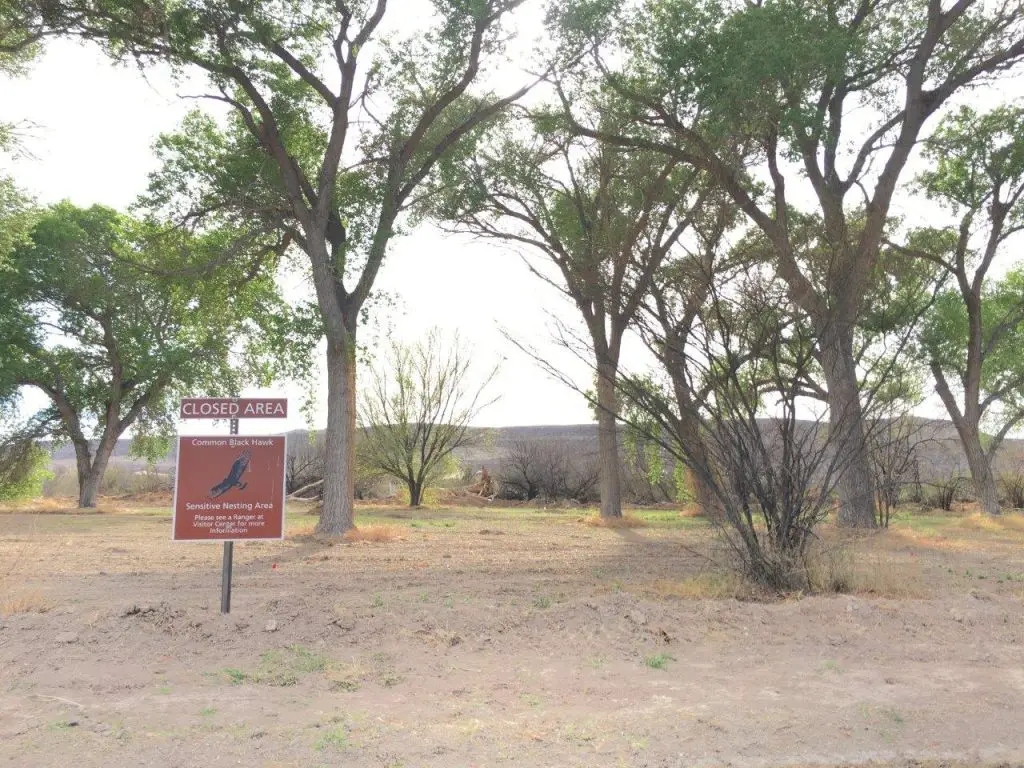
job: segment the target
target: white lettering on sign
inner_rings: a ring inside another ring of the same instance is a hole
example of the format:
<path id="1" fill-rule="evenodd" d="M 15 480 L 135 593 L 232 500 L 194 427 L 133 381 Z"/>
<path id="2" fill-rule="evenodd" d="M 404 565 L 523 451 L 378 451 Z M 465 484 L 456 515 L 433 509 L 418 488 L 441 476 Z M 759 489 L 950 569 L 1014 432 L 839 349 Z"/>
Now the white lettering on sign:
<path id="1" fill-rule="evenodd" d="M 258 399 L 245 398 L 237 399 L 187 399 L 182 402 L 180 412 L 181 418 L 201 418 L 212 419 L 235 418 L 287 418 L 287 401 L 279 398 L 262 400 Z"/>

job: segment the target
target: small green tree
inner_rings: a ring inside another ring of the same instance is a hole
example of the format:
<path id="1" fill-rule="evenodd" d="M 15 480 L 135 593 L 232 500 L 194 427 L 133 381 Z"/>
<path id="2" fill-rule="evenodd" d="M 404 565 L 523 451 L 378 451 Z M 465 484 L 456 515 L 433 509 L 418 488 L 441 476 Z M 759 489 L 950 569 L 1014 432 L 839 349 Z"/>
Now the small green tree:
<path id="1" fill-rule="evenodd" d="M 275 288 L 273 242 L 254 243 L 250 263 L 235 262 L 212 271 L 207 266 L 237 238 L 234 232 L 214 231 L 199 236 L 134 219 L 98 205 L 84 210 L 62 202 L 40 213 L 27 241 L 14 247 L 0 290 L 0 400 L 10 406 L 25 388 L 34 388 L 49 397 L 50 409 L 42 418 L 53 425 L 52 436 L 71 440 L 76 452 L 80 507 L 94 507 L 104 472 L 119 438 L 131 427 L 142 445 L 160 452 L 161 443 L 147 438 L 172 432 L 177 394 L 235 394 L 249 381 L 266 379 L 271 370 L 266 359 L 267 343 L 259 337 L 254 318 L 285 312 Z"/>
<path id="2" fill-rule="evenodd" d="M 13 501 L 35 498 L 41 495 L 44 481 L 54 476 L 49 472 L 50 454 L 38 443 L 38 438 L 49 430 L 50 426 L 44 421 L 36 420 L 28 424 L 8 431 L 0 439 L 0 501 Z"/>
<path id="3" fill-rule="evenodd" d="M 999 514 L 998 492 L 992 468 L 993 458 L 1008 433 L 1024 420 L 1024 354 L 1024 267 L 1018 266 L 997 280 L 991 273 L 1001 259 L 1008 257 L 1012 238 L 1024 229 L 1024 108 L 1002 107 L 981 115 L 966 107 L 943 121 L 925 152 L 935 167 L 920 177 L 921 189 L 954 215 L 956 223 L 944 229 L 930 228 L 912 232 L 909 246 L 902 249 L 935 263 L 951 277 L 955 286 L 938 297 L 921 335 L 924 357 L 931 370 L 937 390 L 958 433 L 965 452 L 978 500 L 986 513 Z M 992 440 L 986 442 L 981 428 L 993 430 Z"/>
<path id="4" fill-rule="evenodd" d="M 420 506 L 424 488 L 448 467 L 454 451 L 482 439 L 483 431 L 471 429 L 471 423 L 491 401 L 483 401 L 483 393 L 496 374 L 494 368 L 478 384 L 473 381 L 471 356 L 456 337 L 450 344 L 445 344 L 439 332 L 435 330 L 413 346 L 391 341 L 384 360 L 370 366 L 369 384 L 360 398 L 359 423 L 362 434 L 358 449 L 361 459 L 367 464 L 405 483 L 408 489 L 410 506 Z"/>

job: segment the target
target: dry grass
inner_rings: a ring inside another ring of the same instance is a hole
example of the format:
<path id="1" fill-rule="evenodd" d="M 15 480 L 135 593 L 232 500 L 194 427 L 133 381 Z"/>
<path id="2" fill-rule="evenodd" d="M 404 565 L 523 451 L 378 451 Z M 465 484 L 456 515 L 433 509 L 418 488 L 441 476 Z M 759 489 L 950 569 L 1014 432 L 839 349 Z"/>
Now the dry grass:
<path id="1" fill-rule="evenodd" d="M 54 603 L 39 592 L 28 592 L 19 595 L 6 598 L 0 600 L 0 618 L 6 618 L 12 615 L 30 613 L 46 613 L 54 607 Z"/>
<path id="2" fill-rule="evenodd" d="M 897 599 L 920 598 L 928 596 L 925 580 L 919 564 L 910 558 L 892 552 L 866 549 L 872 543 L 868 539 L 859 550 L 848 544 L 817 547 L 810 552 L 807 560 L 808 578 L 815 591 L 830 593 L 857 594 Z"/>
<path id="3" fill-rule="evenodd" d="M 674 598 L 691 600 L 712 599 L 748 599 L 753 595 L 754 591 L 750 584 L 746 582 L 737 574 L 729 572 L 705 572 L 678 581 L 658 580 L 652 584 L 652 592 L 660 598 Z"/>
<path id="4" fill-rule="evenodd" d="M 399 526 L 383 524 L 376 524 L 350 529 L 344 536 L 344 540 L 350 542 L 365 542 L 382 543 L 397 540 L 404 540 L 406 536 L 405 530 Z"/>
<path id="5" fill-rule="evenodd" d="M 646 527 L 647 523 L 641 519 L 627 514 L 617 518 L 605 518 L 598 515 L 582 518 L 587 526 L 614 529 L 633 529 Z"/>
<path id="6" fill-rule="evenodd" d="M 997 517 L 990 516 L 980 512 L 976 512 L 956 520 L 956 527 L 966 530 L 987 532 L 1003 534 L 1008 533 L 1024 533 L 1024 514 L 1018 513 L 1005 513 Z"/>

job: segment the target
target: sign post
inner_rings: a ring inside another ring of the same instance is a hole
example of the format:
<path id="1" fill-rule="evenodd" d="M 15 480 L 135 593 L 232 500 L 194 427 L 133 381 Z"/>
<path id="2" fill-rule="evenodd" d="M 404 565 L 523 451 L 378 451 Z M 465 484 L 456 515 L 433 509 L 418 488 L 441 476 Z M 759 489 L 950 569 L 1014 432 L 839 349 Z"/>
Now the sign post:
<path id="1" fill-rule="evenodd" d="M 235 540 L 279 540 L 284 538 L 285 479 L 286 436 L 238 437 L 240 418 L 287 418 L 287 400 L 279 398 L 186 398 L 181 403 L 180 418 L 230 419 L 230 436 L 179 437 L 177 459 L 172 537 L 176 541 L 223 541 L 221 613 L 230 613 L 232 579 L 233 545 Z"/>

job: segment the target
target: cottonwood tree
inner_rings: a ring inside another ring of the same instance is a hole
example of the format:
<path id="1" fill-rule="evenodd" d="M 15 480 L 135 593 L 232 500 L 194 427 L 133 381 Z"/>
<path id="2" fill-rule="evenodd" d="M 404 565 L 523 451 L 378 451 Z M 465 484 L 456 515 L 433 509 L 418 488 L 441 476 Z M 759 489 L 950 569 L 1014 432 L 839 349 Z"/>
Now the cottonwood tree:
<path id="1" fill-rule="evenodd" d="M 489 147 L 482 147 L 466 163 L 439 213 L 453 229 L 524 247 L 528 254 L 539 254 L 558 269 L 554 280 L 546 270 L 531 266 L 531 270 L 573 301 L 586 325 L 596 373 L 595 411 L 598 423 L 601 517 L 622 517 L 616 393 L 616 381 L 623 341 L 661 263 L 688 229 L 703 200 L 697 173 L 660 153 L 626 153 L 612 146 L 566 135 L 559 114 L 541 114 L 505 130 Z M 527 133 L 527 139 L 515 138 L 516 130 Z"/>
<path id="2" fill-rule="evenodd" d="M 470 427 L 482 409 L 492 402 L 484 399 L 484 392 L 497 373 L 494 368 L 480 380 L 475 380 L 471 352 L 460 344 L 457 336 L 448 344 L 435 329 L 422 340 L 409 346 L 392 339 L 383 358 L 370 366 L 367 386 L 361 394 L 359 412 L 360 441 L 359 456 L 366 464 L 404 482 L 408 489 L 410 506 L 420 506 L 424 488 L 439 476 L 456 450 L 480 441 L 484 433 Z"/>
<path id="3" fill-rule="evenodd" d="M 1024 55 L 1024 4 L 1017 0 L 992 4 L 974 0 L 780 0 L 766 4 L 723 0 L 648 0 L 635 10 L 588 0 L 565 0 L 555 17 L 555 33 L 570 43 L 590 42 L 593 54 L 589 65 L 600 74 L 602 86 L 633 105 L 633 129 L 609 131 L 577 121 L 577 132 L 620 146 L 659 152 L 707 172 L 772 243 L 774 269 L 815 329 L 815 356 L 827 384 L 830 409 L 843 421 L 852 452 L 841 485 L 840 523 L 850 526 L 874 527 L 875 519 L 864 419 L 859 397 L 853 339 L 887 227 L 890 208 L 907 165 L 928 123 L 956 94 L 1014 68 Z M 812 200 L 824 225 L 820 240 L 829 257 L 823 279 L 815 280 L 791 234 L 795 200 Z M 742 137 L 760 152 L 756 172 L 731 160 L 721 147 Z"/>
<path id="4" fill-rule="evenodd" d="M 1009 255 L 1012 238 L 1024 229 L 1024 108 L 1001 107 L 982 115 L 965 106 L 944 121 L 925 150 L 934 167 L 919 178 L 922 190 L 958 218 L 957 224 L 946 229 L 929 228 L 915 231 L 902 249 L 938 265 L 953 278 L 955 286 L 941 296 L 929 316 L 921 335 L 924 354 L 935 381 L 936 389 L 958 433 L 968 461 L 977 499 L 987 514 L 999 514 L 998 493 L 992 466 L 995 455 L 1008 433 L 1024 420 L 1024 354 L 1024 270 L 1019 265 L 999 279 L 993 273 Z M 995 433 L 986 439 L 982 428 L 988 424 Z"/>
<path id="5" fill-rule="evenodd" d="M 273 349 L 266 339 L 247 339 L 258 330 L 252 320 L 266 313 L 286 313 L 276 294 L 272 259 L 265 259 L 253 243 L 251 258 L 211 272 L 205 266 L 237 238 L 236 233 L 212 232 L 200 237 L 131 218 L 99 205 L 84 210 L 64 202 L 41 212 L 26 241 L 15 246 L 0 283 L 0 404 L 13 405 L 27 387 L 47 396 L 51 407 L 37 416 L 50 437 L 69 440 L 75 449 L 81 507 L 94 507 L 105 470 L 119 438 L 131 427 L 138 447 L 145 447 L 148 438 L 171 433 L 177 395 L 201 391 L 214 395 L 236 395 L 247 380 L 265 380 L 265 354 Z M 272 253 L 277 244 L 267 241 L 258 244 Z M 162 443 L 148 442 L 155 451 Z"/>
<path id="6" fill-rule="evenodd" d="M 222 167 L 239 159 L 232 149 L 243 135 L 242 171 L 253 184 L 241 187 L 227 173 L 228 186 L 207 196 L 221 215 L 280 214 L 291 242 L 305 254 L 327 343 L 327 466 L 319 531 L 339 535 L 353 526 L 356 359 L 357 329 L 389 246 L 424 182 L 475 130 L 525 93 L 528 85 L 497 95 L 480 85 L 486 73 L 503 61 L 506 19 L 524 0 L 481 0 L 472 3 L 443 0 L 397 9 L 386 1 L 317 0 L 301 4 L 196 0 L 189 2 L 86 3 L 85 19 L 73 26 L 77 34 L 103 41 L 113 56 L 133 56 L 146 67 L 168 61 L 174 68 L 204 71 L 213 89 L 207 96 L 232 107 L 236 130 L 228 140 L 216 139 Z M 412 35 L 385 34 L 386 22 L 399 27 L 404 19 L 421 27 Z M 73 0 L 66 5 L 70 14 L 78 8 Z M 247 161 L 259 157 L 258 171 Z"/>

